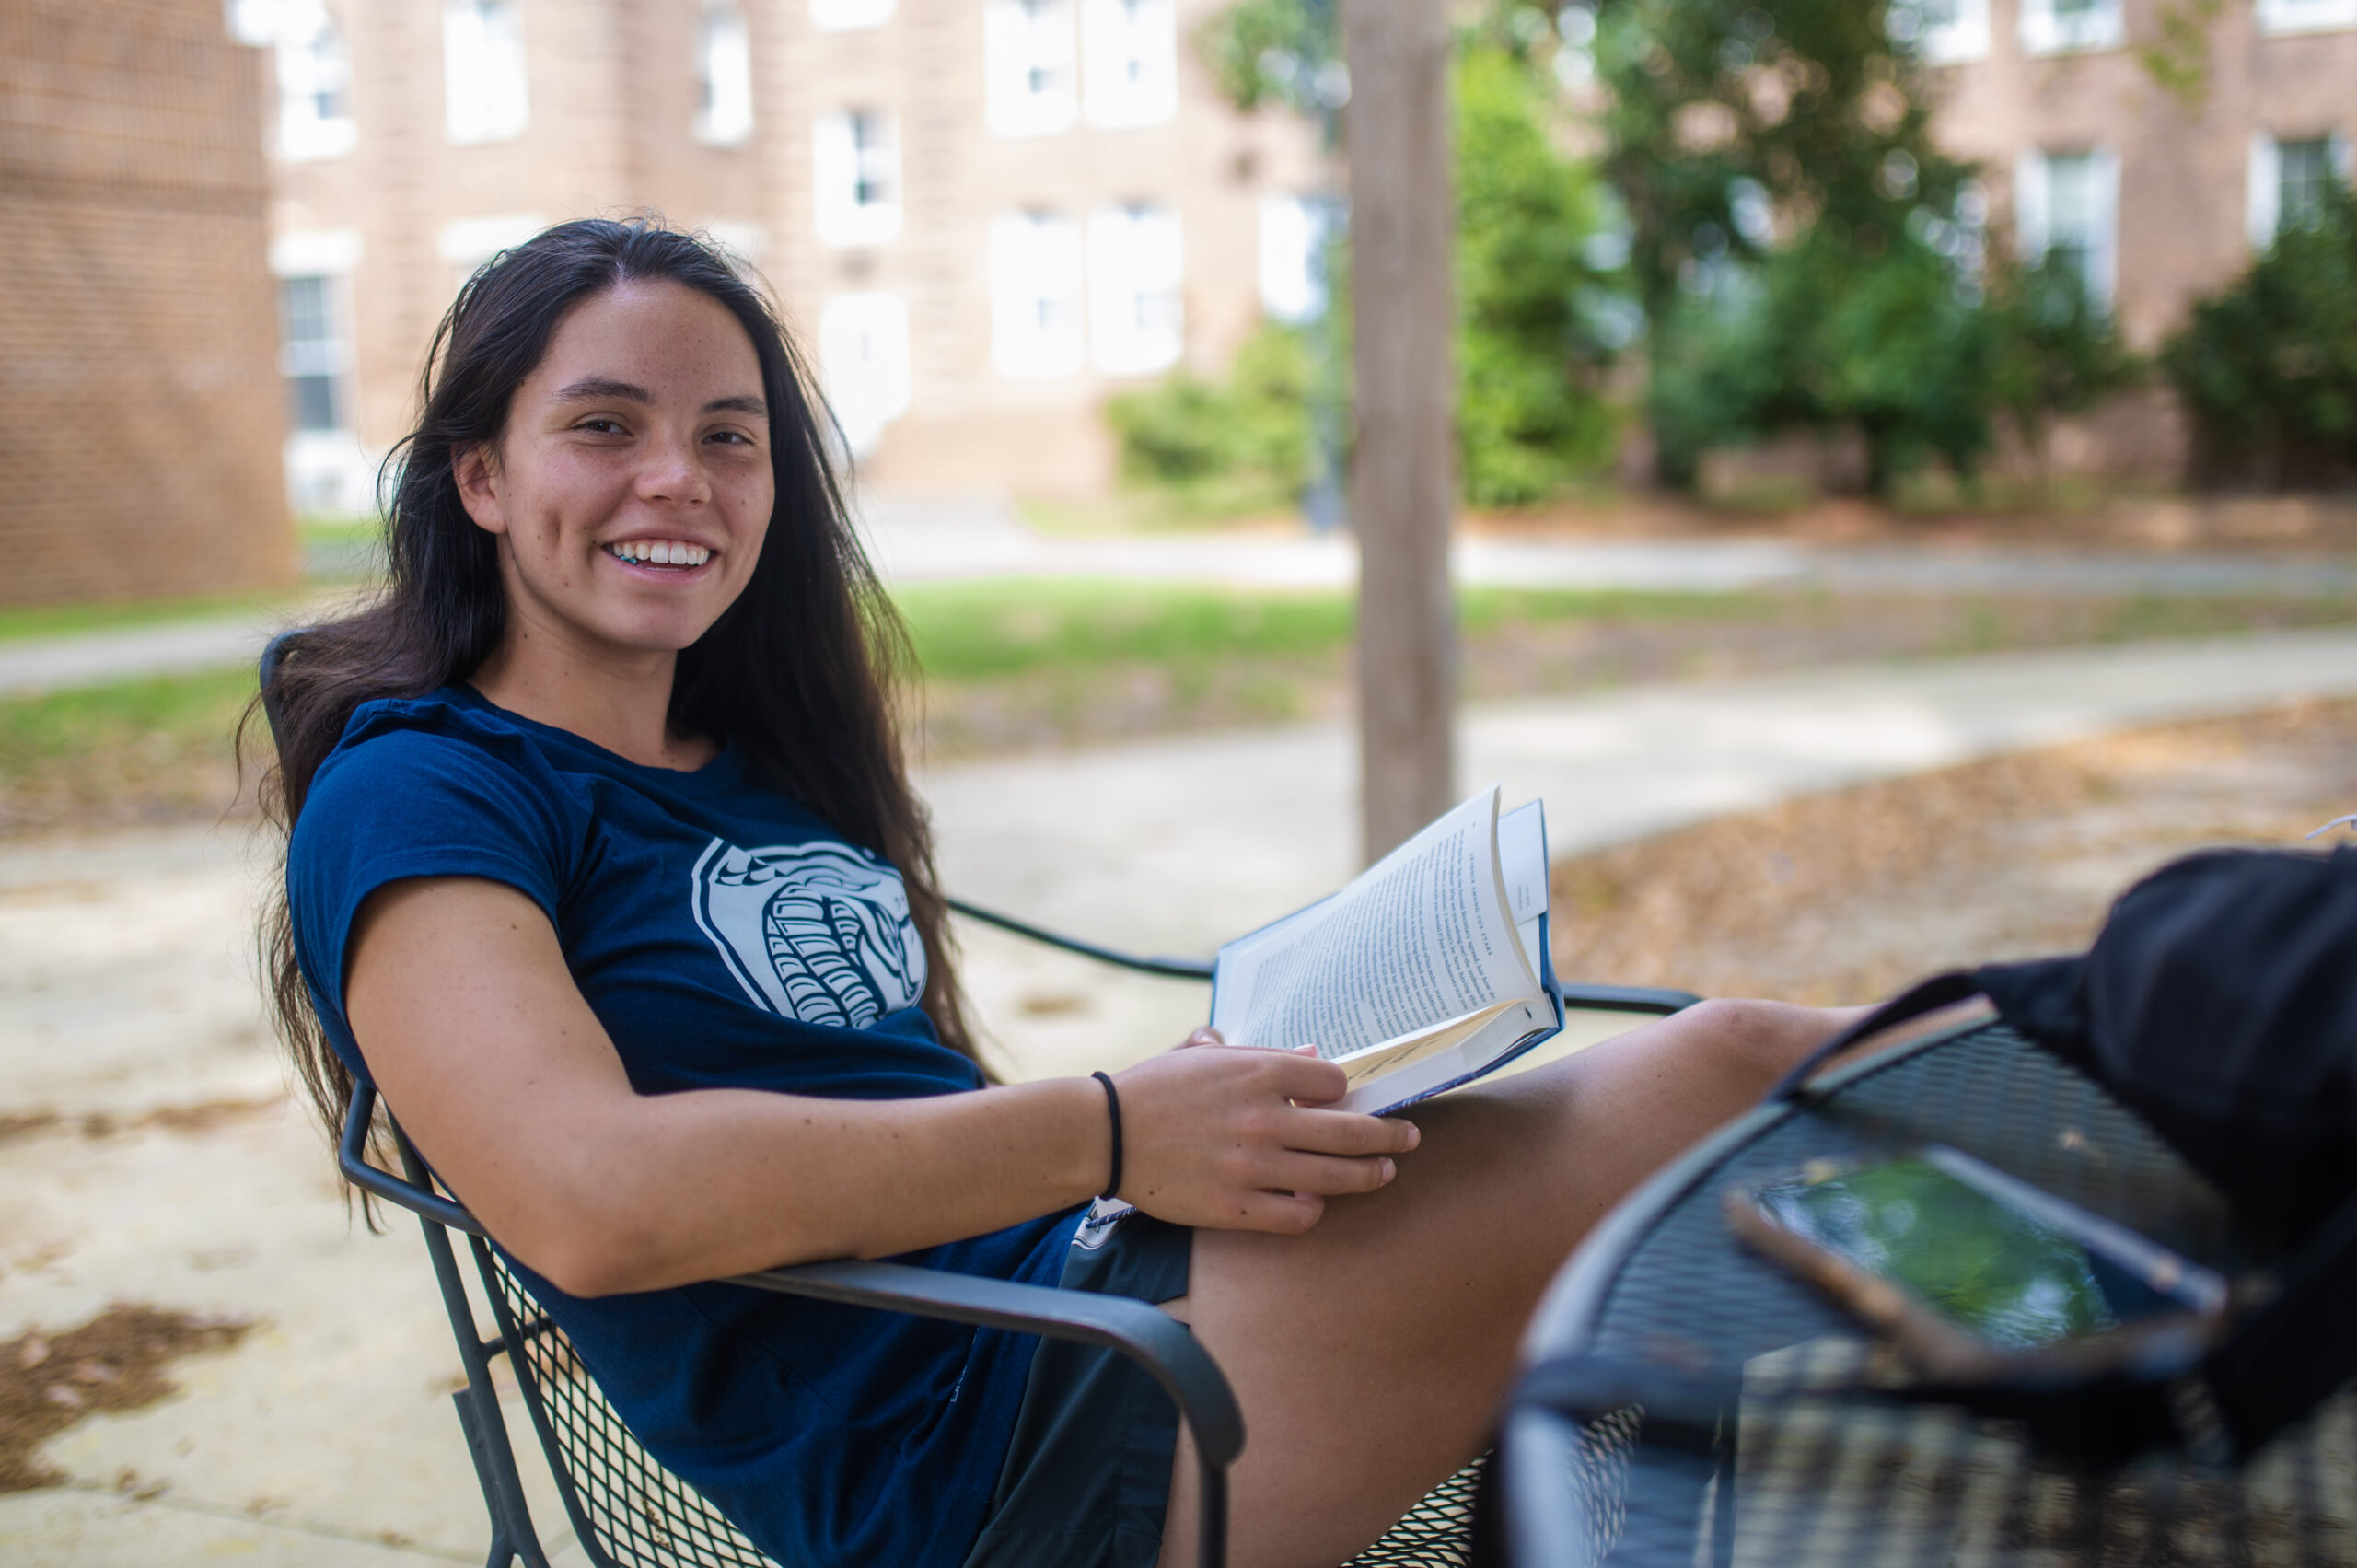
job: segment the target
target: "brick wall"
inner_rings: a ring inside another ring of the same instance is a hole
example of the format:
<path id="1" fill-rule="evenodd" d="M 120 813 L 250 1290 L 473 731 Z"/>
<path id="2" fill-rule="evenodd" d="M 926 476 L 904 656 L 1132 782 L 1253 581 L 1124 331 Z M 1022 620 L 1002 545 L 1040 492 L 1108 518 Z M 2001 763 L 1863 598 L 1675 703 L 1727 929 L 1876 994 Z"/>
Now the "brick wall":
<path id="1" fill-rule="evenodd" d="M 12 567 L 0 580 L 0 604 L 134 598 L 235 589 L 291 582 L 296 563 L 280 476 L 284 393 L 277 372 L 275 305 L 265 261 L 267 186 L 262 156 L 258 61 L 226 36 L 219 0 L 11 0 L 0 9 L 0 534 Z"/>

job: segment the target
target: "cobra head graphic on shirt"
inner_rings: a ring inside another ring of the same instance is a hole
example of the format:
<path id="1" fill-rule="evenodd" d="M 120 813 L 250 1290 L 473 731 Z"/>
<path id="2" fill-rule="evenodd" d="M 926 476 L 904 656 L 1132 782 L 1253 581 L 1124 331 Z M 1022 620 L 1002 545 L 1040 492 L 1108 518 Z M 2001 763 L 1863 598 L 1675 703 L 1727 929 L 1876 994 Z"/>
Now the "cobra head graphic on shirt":
<path id="1" fill-rule="evenodd" d="M 697 922 L 749 997 L 784 1017 L 863 1029 L 884 1016 L 916 1004 L 927 974 L 923 951 L 911 920 L 905 888 L 897 871 L 851 846 L 825 842 L 745 851 L 714 838 L 694 867 L 692 895 Z"/>

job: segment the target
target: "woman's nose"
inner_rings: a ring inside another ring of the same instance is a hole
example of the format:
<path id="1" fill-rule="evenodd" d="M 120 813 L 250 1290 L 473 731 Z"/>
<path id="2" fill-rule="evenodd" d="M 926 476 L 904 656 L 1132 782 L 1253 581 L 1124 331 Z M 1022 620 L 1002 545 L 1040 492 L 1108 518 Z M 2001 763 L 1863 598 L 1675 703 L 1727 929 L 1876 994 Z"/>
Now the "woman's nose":
<path id="1" fill-rule="evenodd" d="M 639 472 L 637 490 L 643 499 L 684 504 L 701 503 L 710 498 L 710 484 L 692 443 L 660 439 L 651 445 Z"/>

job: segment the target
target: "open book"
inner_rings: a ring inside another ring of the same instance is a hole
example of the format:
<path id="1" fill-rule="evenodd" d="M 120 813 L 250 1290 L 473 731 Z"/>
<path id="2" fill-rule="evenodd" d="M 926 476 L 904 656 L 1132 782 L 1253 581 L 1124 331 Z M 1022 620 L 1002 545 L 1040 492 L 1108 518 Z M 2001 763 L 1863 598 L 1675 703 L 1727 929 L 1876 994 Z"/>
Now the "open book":
<path id="1" fill-rule="evenodd" d="M 1548 938 L 1547 860 L 1543 812 L 1536 801 L 1501 816 L 1496 785 L 1441 817 L 1334 895 L 1221 947 L 1217 959 L 1211 1022 L 1231 1044 L 1279 1048 L 1310 1045 L 1344 1069 L 1352 1087 L 1338 1108 L 1380 1115 L 1484 1074 L 1561 1031 L 1563 1013 L 1553 985 Z"/>

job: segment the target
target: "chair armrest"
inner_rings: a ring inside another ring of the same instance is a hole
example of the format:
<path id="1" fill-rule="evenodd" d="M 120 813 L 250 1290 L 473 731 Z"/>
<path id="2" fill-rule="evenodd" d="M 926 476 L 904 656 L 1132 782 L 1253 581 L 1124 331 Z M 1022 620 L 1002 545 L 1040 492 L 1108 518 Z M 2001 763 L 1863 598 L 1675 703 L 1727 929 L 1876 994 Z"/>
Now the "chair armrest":
<path id="1" fill-rule="evenodd" d="M 1243 1422 L 1232 1390 L 1214 1360 L 1182 1324 L 1155 1307 L 1132 1298 L 1009 1282 L 888 1262 L 846 1260 L 808 1264 L 738 1276 L 728 1282 L 744 1286 L 957 1322 L 1006 1329 L 1115 1349 L 1145 1368 L 1175 1400 L 1204 1460 L 1223 1468 L 1233 1462 L 1244 1445 Z"/>
<path id="2" fill-rule="evenodd" d="M 365 1150 L 377 1097 L 373 1086 L 355 1080 L 338 1148 L 338 1170 L 355 1187 L 443 1226 L 488 1239 L 489 1234 L 466 1208 L 436 1192 L 421 1179 L 424 1165 L 396 1129 L 395 1134 L 411 1174 L 409 1179 L 388 1172 L 366 1160 Z"/>
<path id="3" fill-rule="evenodd" d="M 952 897 L 945 900 L 950 909 L 960 914 L 1021 936 L 1115 966 L 1174 979 L 1212 980 L 1215 968 L 1210 961 L 1156 957 L 1140 957 L 1058 934 Z"/>
<path id="4" fill-rule="evenodd" d="M 1553 990 L 1565 1007 L 1585 1010 L 1628 1012 L 1668 1016 L 1698 1004 L 1702 999 L 1695 993 L 1675 989 L 1587 983 L 1558 983 Z"/>

